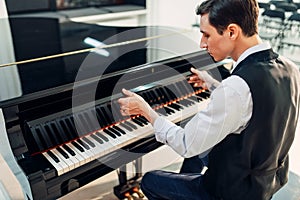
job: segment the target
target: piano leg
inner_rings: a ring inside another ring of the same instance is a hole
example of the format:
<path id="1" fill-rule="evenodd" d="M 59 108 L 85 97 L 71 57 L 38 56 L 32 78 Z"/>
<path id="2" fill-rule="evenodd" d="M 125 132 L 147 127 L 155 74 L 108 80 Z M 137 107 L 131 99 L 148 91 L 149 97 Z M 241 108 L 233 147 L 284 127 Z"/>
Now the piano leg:
<path id="1" fill-rule="evenodd" d="M 125 199 L 132 200 L 137 198 L 133 198 L 132 194 L 137 194 L 139 198 L 143 198 L 144 196 L 142 192 L 140 190 L 140 182 L 142 175 L 141 171 L 142 169 L 142 156 L 134 161 L 135 173 L 135 174 L 132 178 L 128 179 L 127 177 L 126 164 L 120 167 L 118 175 L 119 185 L 115 186 L 114 189 L 114 194 L 120 199 Z"/>

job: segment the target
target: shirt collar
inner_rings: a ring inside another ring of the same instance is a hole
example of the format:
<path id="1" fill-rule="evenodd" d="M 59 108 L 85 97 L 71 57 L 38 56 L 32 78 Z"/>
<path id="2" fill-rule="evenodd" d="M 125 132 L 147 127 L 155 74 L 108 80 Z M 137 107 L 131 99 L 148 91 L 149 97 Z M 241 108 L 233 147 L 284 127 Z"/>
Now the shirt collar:
<path id="1" fill-rule="evenodd" d="M 241 54 L 237 61 L 234 63 L 232 68 L 231 71 L 232 72 L 238 64 L 242 61 L 247 57 L 252 54 L 257 52 L 266 50 L 271 49 L 271 45 L 268 43 L 261 43 L 259 44 L 249 48 Z"/>

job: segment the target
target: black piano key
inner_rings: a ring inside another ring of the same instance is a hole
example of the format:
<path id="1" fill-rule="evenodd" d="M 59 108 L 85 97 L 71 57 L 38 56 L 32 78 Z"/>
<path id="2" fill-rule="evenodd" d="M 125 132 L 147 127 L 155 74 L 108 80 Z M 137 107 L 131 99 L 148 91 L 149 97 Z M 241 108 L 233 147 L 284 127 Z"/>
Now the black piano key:
<path id="1" fill-rule="evenodd" d="M 106 104 L 106 107 L 103 108 L 106 110 L 107 115 L 108 115 L 110 120 L 112 123 L 110 124 L 116 123 L 114 122 L 118 122 L 117 121 L 113 113 L 111 103 Z"/>
<path id="2" fill-rule="evenodd" d="M 108 106 L 101 106 L 100 108 L 104 116 L 108 122 L 108 125 L 111 125 L 113 122 L 113 118 L 112 120 L 110 116 L 110 112 L 107 107 Z"/>
<path id="3" fill-rule="evenodd" d="M 54 146 L 51 141 L 51 140 L 48 135 L 42 127 L 43 126 L 38 125 L 36 131 L 40 140 L 44 145 L 45 149 L 42 150 L 44 150 L 50 148 Z"/>
<path id="4" fill-rule="evenodd" d="M 153 105 L 151 96 L 149 94 L 146 90 L 144 93 L 145 97 L 146 95 L 147 102 L 151 104 L 152 105 Z"/>
<path id="5" fill-rule="evenodd" d="M 128 121 L 124 121 L 125 124 L 136 130 L 137 128 L 137 126 L 132 123 Z"/>
<path id="6" fill-rule="evenodd" d="M 199 96 L 205 99 L 209 98 L 210 94 L 209 92 L 205 91 L 201 92 L 196 95 Z"/>
<path id="7" fill-rule="evenodd" d="M 161 114 L 161 115 L 168 116 L 164 108 L 160 108 L 155 111 Z"/>
<path id="8" fill-rule="evenodd" d="M 182 81 L 182 83 L 186 89 L 186 91 L 190 94 L 195 92 L 195 89 L 189 84 L 187 80 L 183 80 L 185 81 Z"/>
<path id="9" fill-rule="evenodd" d="M 177 88 L 174 84 L 171 84 L 166 87 L 168 90 L 170 96 L 171 94 L 172 99 L 176 99 L 182 96 L 179 92 Z"/>
<path id="10" fill-rule="evenodd" d="M 165 111 L 163 112 L 167 114 L 165 115 L 169 115 L 175 112 L 175 111 L 171 109 L 166 106 L 165 106 L 161 108 Z"/>
<path id="11" fill-rule="evenodd" d="M 173 101 L 177 99 L 176 95 L 173 95 L 175 94 L 171 91 L 170 90 L 168 87 L 163 87 L 162 86 L 161 91 L 163 91 L 163 93 L 164 93 L 167 100 L 169 102 Z"/>
<path id="12" fill-rule="evenodd" d="M 151 123 L 143 116 L 138 117 L 145 122 L 143 123 L 149 124 L 147 123 Z"/>
<path id="13" fill-rule="evenodd" d="M 64 144 L 62 147 L 71 155 L 74 156 L 76 155 L 74 151 L 70 148 L 68 148 L 70 147 Z"/>
<path id="14" fill-rule="evenodd" d="M 162 88 L 164 87 L 159 87 L 158 89 L 157 87 L 157 92 L 159 95 L 161 99 L 161 100 L 163 103 L 164 104 L 170 101 L 171 101 L 171 98 L 170 100 L 166 94 L 166 91 Z"/>
<path id="15" fill-rule="evenodd" d="M 101 128 L 103 128 L 111 124 L 108 122 L 101 109 L 99 105 L 99 108 L 97 105 L 96 109 L 97 115 L 99 119 L 99 122 L 101 126 Z"/>
<path id="16" fill-rule="evenodd" d="M 175 83 L 174 82 L 175 89 L 176 87 L 177 93 L 178 93 L 180 97 L 184 97 L 184 96 L 188 95 L 188 92 L 185 87 L 181 84 L 182 82 L 183 81 L 179 81 Z"/>
<path id="17" fill-rule="evenodd" d="M 39 151 L 42 151 L 48 148 L 47 144 L 44 139 L 44 138 L 40 136 L 42 135 L 40 129 L 39 131 L 39 127 L 33 127 L 35 128 L 31 128 L 32 133 L 35 141 L 37 145 Z"/>
<path id="18" fill-rule="evenodd" d="M 178 103 L 185 106 L 186 107 L 193 105 L 195 102 L 193 102 L 187 99 L 183 99 L 178 102 Z"/>
<path id="19" fill-rule="evenodd" d="M 197 99 L 196 101 L 200 102 L 206 99 L 202 97 L 201 97 L 196 94 L 196 95 L 193 96 Z"/>
<path id="20" fill-rule="evenodd" d="M 87 150 L 91 149 L 90 148 L 88 144 L 83 141 L 79 138 L 79 139 L 76 140 L 76 142 L 77 142 L 83 147 Z"/>
<path id="21" fill-rule="evenodd" d="M 77 142 L 73 141 L 71 142 L 79 151 L 84 152 L 85 151 L 84 148 L 81 147 Z"/>
<path id="22" fill-rule="evenodd" d="M 121 126 L 128 130 L 129 131 L 133 131 L 133 129 L 129 126 L 124 123 L 120 123 L 120 127 Z"/>
<path id="23" fill-rule="evenodd" d="M 110 127 L 106 130 L 113 132 L 115 135 L 119 136 L 123 135 L 122 134 L 112 127 Z"/>
<path id="24" fill-rule="evenodd" d="M 175 111 L 171 109 L 166 106 L 164 107 L 163 107 L 166 111 L 169 115 L 170 114 L 175 113 Z"/>
<path id="25" fill-rule="evenodd" d="M 93 109 L 91 109 L 85 112 L 84 113 L 85 118 L 88 124 L 90 124 L 92 131 L 90 132 L 92 132 L 101 128 L 99 122 L 97 121 L 97 117 L 95 113 L 92 112 Z"/>
<path id="26" fill-rule="evenodd" d="M 68 159 L 70 157 L 68 155 L 62 148 L 58 147 L 56 148 L 60 154 L 62 154 L 64 158 Z"/>
<path id="27" fill-rule="evenodd" d="M 103 121 L 102 116 L 100 112 L 101 112 L 99 106 L 95 107 L 95 110 L 92 110 L 92 113 L 96 115 L 98 123 L 99 123 L 101 129 L 102 128 L 106 126 L 106 123 Z"/>
<path id="28" fill-rule="evenodd" d="M 49 137 L 51 141 L 52 145 L 56 146 L 57 145 L 62 144 L 58 141 L 58 137 L 57 139 L 56 135 L 52 129 L 49 123 L 47 123 L 43 125 L 44 131 L 45 129 L 45 135 L 46 133 Z"/>
<path id="29" fill-rule="evenodd" d="M 133 122 L 142 127 L 144 126 L 144 124 L 138 120 L 135 118 L 137 117 L 133 117 L 132 120 Z"/>
<path id="30" fill-rule="evenodd" d="M 180 94 L 183 96 L 185 96 L 189 94 L 190 93 L 184 85 L 183 81 L 178 81 L 180 82 L 176 82 L 175 84 L 178 91 L 180 91 Z"/>
<path id="31" fill-rule="evenodd" d="M 104 141 L 107 142 L 109 141 L 109 139 L 101 133 L 100 132 L 96 132 L 96 135 Z"/>
<path id="32" fill-rule="evenodd" d="M 105 129 L 102 131 L 114 139 L 118 137 L 113 133 L 112 132 L 107 130 L 108 129 Z"/>
<path id="33" fill-rule="evenodd" d="M 116 126 L 113 126 L 113 128 L 117 130 L 119 132 L 124 135 L 125 133 L 126 135 L 126 132 L 120 128 Z"/>
<path id="34" fill-rule="evenodd" d="M 149 124 L 148 123 L 147 120 L 142 119 L 142 116 L 137 116 L 139 117 L 134 118 L 139 121 L 145 125 Z"/>
<path id="35" fill-rule="evenodd" d="M 91 134 L 91 137 L 97 141 L 98 143 L 103 144 L 104 143 L 100 138 L 93 134 Z"/>
<path id="36" fill-rule="evenodd" d="M 149 94 L 148 96 L 147 91 L 146 93 L 145 91 L 138 94 L 147 102 L 151 105 L 151 101 L 150 103 L 151 99 L 149 98 Z"/>
<path id="37" fill-rule="evenodd" d="M 79 136 L 82 135 L 83 135 L 90 132 L 89 127 L 84 118 L 81 114 L 82 113 L 75 113 L 73 117 L 74 121 L 73 121 L 75 126 L 74 126 L 76 129 Z"/>
<path id="38" fill-rule="evenodd" d="M 112 112 L 115 119 L 115 121 L 121 121 L 124 119 L 124 115 L 123 117 L 120 111 L 120 107 L 118 102 L 117 101 L 113 101 L 111 105 Z"/>
<path id="39" fill-rule="evenodd" d="M 69 116 L 65 118 L 65 121 L 67 126 L 70 130 L 71 134 L 72 134 L 73 138 L 77 138 L 78 137 L 78 133 L 77 128 L 76 128 L 74 123 L 74 119 L 72 115 L 69 115 Z"/>
<path id="40" fill-rule="evenodd" d="M 47 154 L 57 163 L 59 163 L 60 162 L 59 158 L 58 158 L 50 151 L 48 151 Z"/>
<path id="41" fill-rule="evenodd" d="M 191 96 L 191 98 L 183 99 L 186 100 L 188 103 L 189 101 L 190 106 L 191 105 L 195 104 L 195 98 L 194 100 Z"/>
<path id="42" fill-rule="evenodd" d="M 86 142 L 87 144 L 93 148 L 95 147 L 95 145 L 92 141 L 85 137 L 82 137 L 82 140 Z"/>
<path id="43" fill-rule="evenodd" d="M 59 120 L 55 119 L 57 120 L 53 120 L 51 124 L 52 128 L 54 132 L 58 133 L 58 134 L 60 138 L 59 139 L 61 142 L 61 144 L 70 140 L 69 135 L 70 134 L 66 132 L 59 122 Z"/>
<path id="44" fill-rule="evenodd" d="M 156 88 L 152 90 L 153 93 L 156 97 L 156 103 L 160 105 L 165 103 L 163 100 L 163 99 L 162 95 L 158 89 L 159 88 Z"/>
<path id="45" fill-rule="evenodd" d="M 77 113 L 76 117 L 77 121 L 77 123 L 79 123 L 82 125 L 79 127 L 83 127 L 80 129 L 82 129 L 80 133 L 81 135 L 82 133 L 82 135 L 93 131 L 90 125 L 86 120 L 85 115 L 84 117 L 83 113 Z"/>
<path id="46" fill-rule="evenodd" d="M 195 103 L 193 102 L 198 102 L 198 100 L 195 96 L 191 96 L 186 99 L 193 101 L 191 102 Z"/>
<path id="47" fill-rule="evenodd" d="M 52 129 L 60 144 L 64 143 L 64 142 L 68 141 L 67 136 L 66 138 L 65 133 L 61 132 L 61 130 L 56 122 L 57 121 L 51 121 L 50 125 Z"/>
<path id="48" fill-rule="evenodd" d="M 65 141 L 69 141 L 73 139 L 73 137 L 69 128 L 68 126 L 67 128 L 66 121 L 65 123 L 64 118 L 60 119 L 58 119 L 58 124 L 59 124 L 61 129 L 64 134 L 64 136 L 68 139 Z"/>
<path id="49" fill-rule="evenodd" d="M 183 109 L 184 108 L 180 105 L 176 103 L 172 103 L 172 104 L 167 105 L 174 109 L 179 111 Z"/>
<path id="50" fill-rule="evenodd" d="M 95 130 L 96 130 L 100 129 L 102 125 L 101 124 L 99 120 L 99 117 L 97 115 L 96 108 L 91 108 L 93 109 L 90 109 L 87 113 L 89 117 L 89 119 L 95 128 Z"/>
<path id="51" fill-rule="evenodd" d="M 124 121 L 124 125 L 125 124 L 136 130 L 137 128 L 137 126 L 136 126 L 130 122 L 126 121 Z"/>
<path id="52" fill-rule="evenodd" d="M 158 104 L 157 97 L 158 99 L 157 95 L 152 91 L 154 90 L 149 90 L 148 93 L 151 98 L 152 102 L 152 104 Z"/>
<path id="53" fill-rule="evenodd" d="M 155 93 L 158 97 L 158 103 L 161 105 L 166 104 L 170 102 L 170 100 L 168 100 L 166 95 L 163 93 L 165 91 L 161 88 L 163 87 L 158 87 L 160 88 L 156 88 L 154 92 L 155 92 Z"/>

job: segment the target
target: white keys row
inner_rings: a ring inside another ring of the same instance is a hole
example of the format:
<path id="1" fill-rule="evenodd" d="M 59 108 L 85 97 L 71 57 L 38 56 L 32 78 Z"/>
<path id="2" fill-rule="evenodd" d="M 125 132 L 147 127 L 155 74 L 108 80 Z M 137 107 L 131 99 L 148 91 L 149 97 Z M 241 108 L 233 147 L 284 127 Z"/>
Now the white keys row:
<path id="1" fill-rule="evenodd" d="M 58 175 L 61 175 L 79 167 L 89 162 L 106 155 L 109 153 L 119 149 L 138 140 L 149 136 L 153 134 L 153 129 L 151 124 L 149 123 L 143 126 L 136 125 L 131 118 L 126 121 L 134 125 L 138 128 L 130 131 L 125 128 L 120 124 L 116 125 L 115 126 L 121 129 L 125 134 L 119 133 L 123 135 L 113 138 L 104 132 L 104 130 L 99 131 L 90 135 L 85 136 L 87 140 L 88 140 L 94 144 L 94 147 L 91 146 L 86 142 L 82 139 L 84 143 L 90 147 L 87 149 L 81 145 L 84 150 L 83 152 L 76 148 L 72 142 L 65 145 L 75 152 L 75 155 L 72 155 L 66 150 L 61 146 L 61 147 L 68 156 L 66 159 L 57 149 L 53 149 L 49 150 L 60 160 L 57 162 L 50 156 L 45 152 L 43 154 L 50 163 L 56 168 Z M 174 110 L 174 113 L 167 115 L 166 118 L 171 121 L 175 123 L 192 116 L 202 109 L 204 109 L 209 101 L 209 99 L 205 99 L 199 102 L 195 101 L 192 105 L 186 106 L 180 105 L 184 108 L 179 111 L 170 107 L 170 109 Z M 99 137 L 95 134 L 101 134 L 105 136 L 108 140 L 107 142 L 100 138 L 104 143 L 99 143 L 95 138 Z M 79 142 L 76 144 L 80 144 Z"/>

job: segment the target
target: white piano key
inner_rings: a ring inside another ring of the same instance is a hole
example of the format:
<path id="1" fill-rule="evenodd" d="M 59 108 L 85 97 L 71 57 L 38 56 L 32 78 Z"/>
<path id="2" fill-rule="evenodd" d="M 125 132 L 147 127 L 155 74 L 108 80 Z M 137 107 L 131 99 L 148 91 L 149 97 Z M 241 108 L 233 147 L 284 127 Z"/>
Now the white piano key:
<path id="1" fill-rule="evenodd" d="M 110 140 L 107 142 L 103 141 L 103 143 L 101 144 L 95 140 L 95 139 L 90 136 L 87 136 L 87 138 L 91 140 L 95 145 L 95 146 L 92 150 L 96 156 L 95 155 L 96 159 L 113 151 L 117 149 L 117 148 L 114 142 Z M 96 137 L 98 137 L 97 135 Z"/>
<path id="2" fill-rule="evenodd" d="M 84 152 L 88 157 L 87 162 L 91 161 L 95 159 L 96 159 L 96 155 L 94 153 L 91 148 L 93 147 L 90 146 L 85 142 L 81 139 L 80 138 L 81 142 L 80 142 L 76 140 L 76 141 L 79 145 L 83 147 L 84 151 Z"/>
<path id="3" fill-rule="evenodd" d="M 69 171 L 70 171 L 69 166 L 70 165 L 72 164 L 68 162 L 65 162 L 64 157 L 55 149 L 51 149 L 50 151 L 57 157 L 59 158 L 61 166 L 63 167 L 63 173 L 65 173 Z"/>
<path id="4" fill-rule="evenodd" d="M 84 150 L 83 152 L 78 149 L 75 145 L 71 143 L 70 145 L 74 147 L 74 149 L 78 152 L 75 154 L 80 155 L 84 158 L 84 164 L 90 162 L 91 160 L 92 155 L 91 153 Z M 77 145 L 81 146 L 80 144 Z M 83 146 L 82 148 L 84 148 Z"/>
<path id="5" fill-rule="evenodd" d="M 74 156 L 69 153 L 69 152 L 62 147 L 61 147 L 68 155 L 69 156 L 68 160 L 70 160 L 73 164 L 73 166 L 75 167 L 70 170 L 75 169 L 80 166 L 79 164 L 79 160 Z"/>
<path id="6" fill-rule="evenodd" d="M 150 136 L 154 134 L 152 125 L 149 123 L 142 126 L 139 125 L 129 118 L 125 121 L 137 126 L 135 130 L 133 127 L 131 131 L 122 126 L 123 121 L 113 127 L 119 128 L 125 132 L 125 134 L 116 129 L 122 136 L 118 136 L 114 133 L 116 136 L 116 138 L 111 137 L 110 135 L 106 133 L 102 130 L 97 133 L 101 134 L 106 137 L 108 141 L 105 141 L 105 139 L 100 137 L 95 133 L 85 136 L 89 140 L 96 146 L 94 147 L 90 146 L 89 144 L 83 140 L 91 149 L 87 149 L 84 147 L 77 141 L 78 145 L 79 145 L 85 150 L 82 152 L 78 149 L 72 143 L 64 144 L 66 145 L 75 152 L 75 156 L 70 155 L 70 154 L 66 149 L 65 152 L 69 155 L 70 159 L 66 159 L 56 150 L 51 150 L 61 161 L 57 164 L 48 154 L 44 153 L 45 156 L 58 172 L 58 175 L 61 175 L 73 169 L 75 169 L 89 162 L 107 155 L 112 152 L 119 149 L 140 139 Z M 169 106 L 167 107 L 175 112 L 167 114 L 166 118 L 174 123 L 179 122 L 194 115 L 199 111 L 203 109 L 208 105 L 209 99 L 204 99 L 199 102 L 197 100 L 187 99 L 192 102 L 194 102 L 186 106 L 182 104 L 178 103 L 178 105 L 182 106 L 182 109 L 178 110 Z M 100 143 L 92 137 L 92 135 L 99 138 L 104 143 Z M 109 131 L 113 131 L 110 128 Z"/>
<path id="7" fill-rule="evenodd" d="M 62 161 L 58 162 L 58 163 L 53 160 L 54 159 L 50 157 L 47 152 L 43 152 L 45 153 L 42 153 L 46 159 L 50 162 L 55 169 L 56 169 L 58 176 L 62 175 L 64 172 L 63 166 L 59 163 Z"/>
<path id="8" fill-rule="evenodd" d="M 64 144 L 66 145 L 75 152 L 76 155 L 74 157 L 78 160 L 79 164 L 79 166 L 81 166 L 85 164 L 86 163 L 86 159 L 80 154 L 80 152 L 73 144 L 69 143 L 68 144 Z"/>

